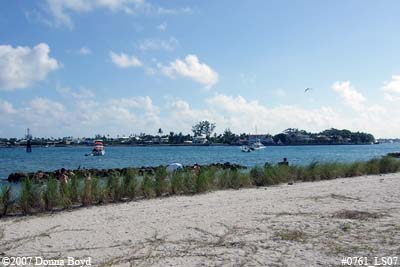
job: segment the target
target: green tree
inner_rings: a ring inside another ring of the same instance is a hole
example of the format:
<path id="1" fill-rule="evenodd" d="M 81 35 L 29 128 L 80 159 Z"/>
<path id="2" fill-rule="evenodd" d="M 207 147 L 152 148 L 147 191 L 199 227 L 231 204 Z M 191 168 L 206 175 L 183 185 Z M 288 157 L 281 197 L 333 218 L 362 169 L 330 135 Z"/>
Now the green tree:
<path id="1" fill-rule="evenodd" d="M 202 121 L 201 121 L 193 126 L 192 129 L 193 134 L 194 132 L 194 136 L 199 136 L 204 134 L 208 137 L 211 135 L 215 128 L 215 123 L 212 123 L 206 120 Z"/>

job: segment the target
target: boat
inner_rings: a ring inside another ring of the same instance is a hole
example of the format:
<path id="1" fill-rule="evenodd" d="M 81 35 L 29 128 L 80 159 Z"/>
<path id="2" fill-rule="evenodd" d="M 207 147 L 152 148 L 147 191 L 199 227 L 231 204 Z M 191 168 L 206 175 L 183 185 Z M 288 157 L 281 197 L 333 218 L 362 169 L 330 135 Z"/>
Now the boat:
<path id="1" fill-rule="evenodd" d="M 266 148 L 260 141 L 259 138 L 257 141 L 250 145 L 250 149 L 253 150 L 260 150 Z"/>
<path id="2" fill-rule="evenodd" d="M 247 145 L 243 145 L 242 147 L 241 145 L 241 151 L 244 152 L 251 152 L 251 148 Z"/>
<path id="3" fill-rule="evenodd" d="M 92 151 L 92 155 L 95 156 L 101 156 L 105 155 L 105 151 L 104 146 L 102 141 L 98 140 L 97 139 L 94 143 L 94 145 Z"/>

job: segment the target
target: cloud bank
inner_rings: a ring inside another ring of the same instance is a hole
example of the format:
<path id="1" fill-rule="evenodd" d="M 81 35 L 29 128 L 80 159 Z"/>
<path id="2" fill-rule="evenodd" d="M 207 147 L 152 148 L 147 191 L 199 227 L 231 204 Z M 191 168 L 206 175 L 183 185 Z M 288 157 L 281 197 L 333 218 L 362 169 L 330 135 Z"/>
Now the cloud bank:
<path id="1" fill-rule="evenodd" d="M 56 59 L 49 57 L 50 49 L 46 43 L 40 43 L 32 48 L 28 47 L 17 46 L 15 48 L 9 45 L 0 45 L 0 90 L 6 90 L 10 91 L 25 88 L 32 86 L 35 82 L 44 80 L 50 72 L 54 71 L 60 68 L 60 64 Z"/>

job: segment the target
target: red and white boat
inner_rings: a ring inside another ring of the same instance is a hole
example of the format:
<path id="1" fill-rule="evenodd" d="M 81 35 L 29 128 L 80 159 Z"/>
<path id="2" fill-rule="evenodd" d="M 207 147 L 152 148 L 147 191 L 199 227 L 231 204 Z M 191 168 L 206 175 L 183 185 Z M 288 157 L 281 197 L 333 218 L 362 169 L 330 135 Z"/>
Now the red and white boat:
<path id="1" fill-rule="evenodd" d="M 105 151 L 104 147 L 103 142 L 99 140 L 95 140 L 94 145 L 92 151 L 92 155 L 95 156 L 101 156 L 105 155 Z"/>

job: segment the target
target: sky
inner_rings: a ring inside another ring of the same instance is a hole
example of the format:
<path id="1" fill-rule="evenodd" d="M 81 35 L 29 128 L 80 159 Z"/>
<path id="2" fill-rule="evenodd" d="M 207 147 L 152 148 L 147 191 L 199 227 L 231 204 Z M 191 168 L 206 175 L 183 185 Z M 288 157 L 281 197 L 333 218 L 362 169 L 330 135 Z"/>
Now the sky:
<path id="1" fill-rule="evenodd" d="M 216 132 L 221 133 L 228 128 L 237 133 L 267 133 L 276 134 L 287 128 L 297 128 L 315 132 L 330 128 L 346 129 L 369 132 L 378 137 L 400 137 L 400 5 L 399 1 L 344 0 L 332 1 L 306 0 L 201 1 L 111 0 L 44 0 L 30 1 L 17 0 L 0 2 L 0 137 L 22 137 L 28 127 L 34 136 L 47 137 L 109 135 L 113 136 L 145 133 L 156 134 L 160 127 L 165 133 L 174 132 L 190 133 L 192 125 L 201 120 L 216 122 Z"/>

